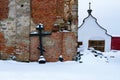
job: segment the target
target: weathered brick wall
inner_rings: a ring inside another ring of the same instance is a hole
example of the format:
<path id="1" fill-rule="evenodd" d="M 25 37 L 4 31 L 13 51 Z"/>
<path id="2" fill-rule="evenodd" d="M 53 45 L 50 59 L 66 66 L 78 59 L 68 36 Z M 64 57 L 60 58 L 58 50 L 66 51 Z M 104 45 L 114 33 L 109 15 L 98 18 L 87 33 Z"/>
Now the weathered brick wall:
<path id="1" fill-rule="evenodd" d="M 30 41 L 29 40 L 30 26 L 30 0 L 16 0 L 16 50 L 19 51 L 15 53 L 18 54 L 16 56 L 18 60 L 25 61 L 29 61 L 29 45 Z"/>
<path id="2" fill-rule="evenodd" d="M 57 6 L 56 10 L 57 14 L 57 16 L 59 16 L 63 17 L 64 15 L 64 9 L 63 11 L 64 7 L 64 0 L 56 0 L 57 2 L 56 6 Z"/>
<path id="3" fill-rule="evenodd" d="M 44 37 L 43 40 L 43 45 L 46 51 L 45 54 L 46 61 L 53 62 L 54 61 L 58 61 L 59 56 L 62 52 L 61 48 L 62 50 L 62 44 L 61 46 L 62 42 L 62 37 L 61 39 L 62 35 L 61 33 L 52 33 L 52 35 Z"/>
<path id="4" fill-rule="evenodd" d="M 5 48 L 5 43 L 4 45 L 5 41 L 4 36 L 2 32 L 0 32 L 0 59 L 2 57 L 1 50 L 2 52 Z"/>
<path id="5" fill-rule="evenodd" d="M 65 1 L 64 6 L 64 19 L 66 23 L 70 23 L 69 27 L 70 25 L 70 29 L 71 31 L 76 33 L 77 35 L 77 31 L 78 25 L 77 27 L 78 23 L 78 0 L 63 0 Z"/>
<path id="6" fill-rule="evenodd" d="M 40 52 L 37 47 L 39 46 L 39 37 L 37 36 L 31 36 L 30 39 L 30 61 L 37 61 L 40 55 Z"/>
<path id="7" fill-rule="evenodd" d="M 6 41 L 4 37 L 3 33 L 0 32 L 0 59 L 9 59 L 10 57 L 11 56 L 15 54 L 14 52 L 15 48 L 14 46 L 8 46 L 4 43 L 6 43 Z"/>
<path id="8" fill-rule="evenodd" d="M 43 23 L 45 26 L 45 31 L 52 31 L 53 26 L 58 16 L 61 16 L 61 19 L 65 20 L 64 19 L 64 15 L 65 11 L 64 10 L 66 6 L 65 5 L 65 1 L 69 1 L 73 2 L 75 0 L 0 0 L 0 59 L 10 59 L 12 55 L 13 56 L 16 56 L 17 60 L 20 61 L 29 61 L 29 56 L 31 61 L 37 61 L 40 54 L 39 50 L 37 48 L 39 44 L 35 44 L 38 43 L 39 43 L 39 41 L 38 37 L 29 37 L 29 33 L 36 30 L 35 28 L 38 23 Z M 67 42 L 67 38 L 72 39 L 77 39 L 71 35 L 73 35 L 73 33 L 63 33 L 59 32 L 57 33 L 52 33 L 52 35 L 51 36 L 47 36 L 43 38 L 43 42 L 45 50 L 46 50 L 45 55 L 47 61 L 57 61 L 60 54 L 63 54 L 63 56 L 65 59 L 66 60 L 71 60 L 75 53 L 74 40 L 70 42 L 71 41 Z M 72 48 L 73 52 L 69 53 L 72 55 L 68 55 L 69 52 L 68 48 Z M 67 47 L 65 43 L 68 43 L 72 45 L 74 47 Z M 76 23 L 72 22 L 74 23 L 70 26 L 77 26 Z M 74 13 L 76 16 L 76 11 Z M 76 17 L 73 21 L 77 19 Z M 77 5 L 75 4 L 71 3 L 74 5 Z M 71 8 L 69 9 L 73 11 Z M 67 36 L 71 36 L 71 37 L 67 37 Z M 64 47 L 65 49 L 62 48 Z M 67 49 L 68 51 L 66 51 Z M 63 38 L 65 39 L 62 39 Z"/>
<path id="9" fill-rule="evenodd" d="M 46 52 L 44 52 L 44 55 L 46 59 L 46 61 L 51 62 L 58 61 L 60 55 L 63 55 L 64 61 L 68 60 L 72 60 L 76 54 L 77 53 L 76 50 L 77 52 L 76 48 L 77 44 L 76 46 L 76 37 L 74 33 L 72 32 L 61 32 L 57 33 L 52 33 L 52 35 L 43 37 L 43 48 L 44 48 Z M 31 36 L 31 47 L 30 52 L 31 50 L 30 55 L 30 60 L 33 61 L 37 61 L 39 57 L 40 53 L 38 49 L 36 48 L 40 45 L 39 44 L 38 36 Z"/>
<path id="10" fill-rule="evenodd" d="M 3 49 L 5 41 L 4 36 L 2 32 L 0 32 L 0 51 Z"/>
<path id="11" fill-rule="evenodd" d="M 61 40 L 62 34 L 60 33 L 52 33 L 52 35 L 48 36 L 44 36 L 42 41 L 43 43 L 43 48 L 45 51 L 44 55 L 47 61 L 58 61 L 58 58 L 61 52 L 62 44 L 61 46 L 62 41 Z M 31 36 L 30 52 L 30 60 L 33 61 L 37 61 L 40 55 L 40 51 L 36 48 L 39 46 L 39 40 L 38 36 Z"/>
<path id="12" fill-rule="evenodd" d="M 61 5 L 65 4 L 63 2 L 63 0 L 32 0 L 32 6 L 31 4 L 32 8 L 32 12 L 31 15 L 34 23 L 39 24 L 40 23 L 45 24 L 45 30 L 50 31 L 52 31 L 53 26 L 56 19 L 56 16 L 60 15 L 58 16 L 63 15 L 63 8 L 65 8 Z"/>
<path id="13" fill-rule="evenodd" d="M 0 42 L 1 45 L 2 44 L 1 46 L 0 44 L 1 49 L 0 51 L 1 59 L 9 59 L 10 57 L 11 56 L 15 54 L 15 49 L 16 51 L 15 45 L 16 47 L 15 42 L 15 33 L 16 33 L 15 29 L 16 31 L 15 26 L 15 19 L 8 17 L 9 11 L 9 1 L 11 0 L 0 0 L 0 6 L 1 8 L 0 9 L 2 9 L 4 10 L 0 10 L 0 11 L 2 14 L 0 16 L 4 16 L 1 18 L 0 19 L 0 35 L 1 33 L 3 37 L 1 38 L 5 41 Z"/>
<path id="14" fill-rule="evenodd" d="M 68 60 L 72 60 L 75 56 L 77 52 L 76 53 L 77 49 L 76 51 L 77 42 L 76 44 L 77 40 L 75 34 L 76 33 L 70 32 L 68 33 L 63 33 L 63 37 L 62 50 L 62 54 L 65 61 Z"/>
<path id="15" fill-rule="evenodd" d="M 0 53 L 1 55 L 1 59 L 10 59 L 11 56 L 16 56 L 17 58 L 17 60 L 24 61 L 28 61 L 29 59 L 29 36 L 30 20 L 30 0 L 2 0 L 1 4 L 2 2 L 3 4 L 8 1 L 8 4 L 4 4 L 8 7 L 9 7 L 9 11 L 7 13 L 7 18 L 3 20 L 0 21 L 0 34 L 2 34 L 4 38 L 5 41 L 0 43 L 1 45 L 2 43 Z M 3 7 L 1 6 L 3 9 L 4 7 L 3 5 Z"/>

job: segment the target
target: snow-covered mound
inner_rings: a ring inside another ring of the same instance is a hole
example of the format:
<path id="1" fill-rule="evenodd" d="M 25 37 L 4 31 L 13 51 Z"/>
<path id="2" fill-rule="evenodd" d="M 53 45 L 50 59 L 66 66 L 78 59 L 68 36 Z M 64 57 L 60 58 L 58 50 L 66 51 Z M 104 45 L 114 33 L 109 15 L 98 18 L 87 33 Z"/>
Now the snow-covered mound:
<path id="1" fill-rule="evenodd" d="M 88 64 L 95 63 L 108 63 L 108 61 L 107 57 L 102 54 L 102 53 L 97 55 L 96 53 L 92 52 L 90 50 L 86 50 L 83 52 L 80 53 L 84 55 L 82 56 L 81 57 L 80 61 L 82 61 L 84 63 L 90 63 Z"/>
<path id="2" fill-rule="evenodd" d="M 109 63 L 120 64 L 120 51 L 115 50 L 111 50 L 113 51 L 107 52 L 102 53 L 106 56 L 107 56 L 108 60 Z"/>
<path id="3" fill-rule="evenodd" d="M 108 63 L 114 63 L 117 64 L 115 63 L 120 64 L 120 51 L 113 51 L 113 50 L 109 52 L 101 52 L 97 50 L 94 49 L 94 48 L 91 48 L 87 49 L 79 49 L 79 54 L 77 55 L 77 59 L 75 59 L 81 63 L 92 64 Z"/>

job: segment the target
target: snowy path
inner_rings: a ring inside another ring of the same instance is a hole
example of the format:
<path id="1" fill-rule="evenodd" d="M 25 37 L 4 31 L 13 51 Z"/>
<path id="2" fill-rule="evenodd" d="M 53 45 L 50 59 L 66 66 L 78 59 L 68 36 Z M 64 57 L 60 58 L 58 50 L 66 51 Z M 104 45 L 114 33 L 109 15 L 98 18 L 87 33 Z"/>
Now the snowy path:
<path id="1" fill-rule="evenodd" d="M 1 60 L 0 61 L 0 80 L 120 80 L 120 51 L 114 52 L 109 52 L 103 53 L 105 57 L 106 55 L 107 57 L 109 62 L 107 63 L 105 58 L 96 57 L 88 50 L 86 50 L 82 53 L 84 54 L 81 58 L 81 59 L 83 63 L 75 62 L 76 61 L 59 62 L 54 62 L 43 64 L 39 64 L 36 62 L 32 62 L 28 63 L 18 62 L 10 60 L 5 61 Z"/>
<path id="2" fill-rule="evenodd" d="M 0 61 L 0 79 L 3 80 L 120 80 L 120 75 L 119 77 L 120 71 L 120 65 L 106 64 L 88 64 L 80 63 L 72 61 L 61 63 L 62 62 L 48 63 L 44 64 L 32 63 L 25 63 L 10 61 Z"/>

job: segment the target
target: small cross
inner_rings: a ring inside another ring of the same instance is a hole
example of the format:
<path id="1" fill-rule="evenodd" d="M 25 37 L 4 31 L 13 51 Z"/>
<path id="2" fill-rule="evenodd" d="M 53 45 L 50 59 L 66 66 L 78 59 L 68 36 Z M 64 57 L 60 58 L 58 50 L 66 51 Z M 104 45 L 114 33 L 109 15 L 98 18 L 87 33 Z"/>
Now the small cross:
<path id="1" fill-rule="evenodd" d="M 91 8 L 91 2 L 89 2 L 89 6 L 88 13 L 90 16 L 92 11 Z"/>

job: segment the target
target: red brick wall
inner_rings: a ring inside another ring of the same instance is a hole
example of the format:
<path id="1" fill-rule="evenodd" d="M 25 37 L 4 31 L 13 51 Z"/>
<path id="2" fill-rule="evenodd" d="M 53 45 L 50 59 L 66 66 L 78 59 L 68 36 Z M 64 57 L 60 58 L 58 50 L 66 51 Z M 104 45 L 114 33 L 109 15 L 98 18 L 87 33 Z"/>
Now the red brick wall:
<path id="1" fill-rule="evenodd" d="M 0 0 L 0 20 L 6 19 L 8 16 L 8 6 L 9 0 Z"/>
<path id="2" fill-rule="evenodd" d="M 43 48 L 44 48 L 46 52 L 45 51 L 44 55 L 46 59 L 46 61 L 51 62 L 58 61 L 58 59 L 61 53 L 63 55 L 64 61 L 68 60 L 72 60 L 75 55 L 76 55 L 76 50 L 77 52 L 76 48 L 77 44 L 76 46 L 76 37 L 74 33 L 70 32 L 66 33 L 67 32 L 63 33 L 65 32 L 60 32 L 56 33 L 52 33 L 52 35 L 43 37 Z M 31 46 L 30 53 L 30 60 L 33 61 L 37 61 L 39 57 L 40 53 L 38 49 L 37 48 L 39 44 L 39 40 L 37 36 L 35 36 L 33 37 L 32 35 L 31 39 L 31 43 L 30 48 Z"/>
<path id="3" fill-rule="evenodd" d="M 61 39 L 62 35 L 61 33 L 53 33 L 51 34 L 53 35 L 44 37 L 43 42 L 44 47 L 46 51 L 45 54 L 46 61 L 51 62 L 58 61 L 59 56 L 62 52 L 62 44 L 61 46 L 62 42 L 62 37 Z"/>
<path id="4" fill-rule="evenodd" d="M 32 11 L 31 15 L 33 19 L 34 23 L 38 24 L 39 23 L 43 23 L 45 26 L 45 30 L 50 31 L 51 31 L 54 23 L 56 19 L 56 16 L 61 15 L 63 14 L 63 10 L 64 6 L 62 7 L 61 7 L 63 4 L 63 0 L 32 0 Z"/>
<path id="5" fill-rule="evenodd" d="M 40 53 L 38 49 L 37 48 L 39 45 L 39 37 L 34 36 L 30 37 L 31 42 L 30 40 L 30 61 L 37 61 L 40 55 Z"/>
<path id="6" fill-rule="evenodd" d="M 5 22 L 1 22 L 0 29 L 3 31 L 0 31 L 0 53 L 3 59 L 7 59 L 10 58 L 10 55 L 15 55 L 19 61 L 29 61 L 29 56 L 31 61 L 37 61 L 40 54 L 39 50 L 37 48 L 39 44 L 39 40 L 38 37 L 31 37 L 31 39 L 29 39 L 29 29 L 32 25 L 31 26 L 30 20 L 31 20 L 29 15 L 31 14 L 32 19 L 35 24 L 42 23 L 44 24 L 45 28 L 45 30 L 50 31 L 52 30 L 54 23 L 56 20 L 57 16 L 61 16 L 61 18 L 63 18 L 64 12 L 64 0 L 30 0 L 32 1 L 31 5 L 30 4 L 29 0 L 15 0 L 16 3 L 12 5 L 14 10 L 15 8 L 16 10 L 15 15 L 16 17 L 12 19 L 13 18 L 5 19 L 8 17 L 9 9 L 12 10 L 7 6 L 11 6 L 9 5 L 9 1 L 13 2 L 11 1 L 13 0 L 0 0 L 0 20 L 7 19 L 3 21 Z M 52 33 L 52 35 L 51 36 L 47 36 L 43 38 L 44 48 L 46 50 L 45 55 L 47 61 L 58 61 L 58 58 L 60 54 L 62 54 L 66 61 L 67 59 L 71 60 L 73 56 L 73 53 L 74 51 L 71 52 L 72 55 L 68 55 L 69 51 L 66 50 L 72 47 L 62 47 L 65 46 L 67 46 L 67 41 L 68 38 L 71 39 L 70 41 L 68 39 L 68 44 L 72 39 L 75 40 L 77 39 L 75 37 L 66 37 L 71 35 L 75 36 L 74 33 L 63 33 L 59 32 L 57 33 Z M 31 13 L 30 13 L 30 7 L 31 6 Z M 29 42 L 30 44 L 30 50 L 29 49 Z M 29 55 L 29 51 L 30 52 L 30 56 Z M 70 44 L 70 46 L 73 45 L 71 44 Z M 4 28 L 4 26 L 5 27 L 5 31 Z M 23 8 L 22 6 L 23 4 Z M 2 27 L 3 29 L 1 29 Z M 65 38 L 65 42 L 64 40 Z M 73 50 L 75 50 L 74 48 Z M 67 53 L 67 57 L 66 55 Z M 6 34 L 3 34 L 4 33 Z M 30 40 L 32 41 L 29 41 Z M 63 49 L 64 48 L 66 49 Z M 68 45 L 69 46 L 69 44 Z"/>
<path id="7" fill-rule="evenodd" d="M 9 55 L 14 55 L 15 51 L 14 53 L 15 50 L 15 47 L 11 46 L 8 46 L 4 43 L 6 43 L 6 41 L 2 32 L 0 32 L 0 55 L 1 53 L 0 57 L 1 59 L 5 59 L 9 58 Z"/>
<path id="8" fill-rule="evenodd" d="M 14 53 L 15 49 L 15 47 L 14 46 L 10 46 L 9 41 L 9 39 L 4 38 L 7 37 L 7 38 L 9 37 L 4 35 L 7 34 L 8 30 L 7 32 L 6 27 L 9 31 L 10 28 L 9 25 L 6 25 L 10 23 L 8 22 L 7 24 L 7 21 L 2 23 L 2 21 L 1 21 L 0 28 L 0 58 L 3 59 L 8 59 L 10 55 L 14 55 L 15 51 Z M 0 20 L 1 20 L 7 19 L 8 18 L 9 6 L 8 8 L 9 4 L 8 6 L 9 2 L 9 0 L 0 0 Z M 3 31 L 6 30 L 6 32 Z M 10 34 L 9 32 L 8 36 Z M 7 43 L 9 44 L 6 44 Z"/>
<path id="9" fill-rule="evenodd" d="M 62 46 L 62 51 L 63 57 L 65 61 L 70 60 L 72 60 L 73 59 L 75 55 L 77 50 L 76 49 L 77 43 L 75 42 L 77 42 L 75 34 L 73 32 L 69 32 L 67 33 L 63 33 L 63 39 L 62 43 L 63 41 Z"/>
<path id="10" fill-rule="evenodd" d="M 59 16 L 63 17 L 64 15 L 64 0 L 56 0 L 57 2 L 57 16 Z"/>
<path id="11" fill-rule="evenodd" d="M 0 33 L 0 51 L 4 50 L 5 46 L 4 42 L 5 44 L 5 41 L 4 37 L 1 31 Z"/>

